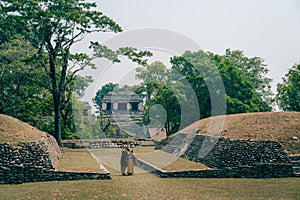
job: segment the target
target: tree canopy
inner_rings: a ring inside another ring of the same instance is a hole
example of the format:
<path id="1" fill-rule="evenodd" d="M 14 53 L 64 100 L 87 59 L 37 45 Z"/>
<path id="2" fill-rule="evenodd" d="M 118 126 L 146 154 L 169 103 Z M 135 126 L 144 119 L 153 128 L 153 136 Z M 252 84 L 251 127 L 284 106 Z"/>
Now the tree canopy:
<path id="1" fill-rule="evenodd" d="M 51 94 L 48 88 L 48 80 L 43 68 L 36 63 L 32 62 L 28 63 L 31 57 L 32 53 L 36 51 L 34 47 L 23 38 L 18 35 L 16 38 L 0 45 L 0 112 L 12 116 L 29 123 L 34 126 L 44 131 L 52 133 L 51 127 L 53 124 L 52 111 L 53 113 L 53 104 L 51 100 Z"/>
<path id="2" fill-rule="evenodd" d="M 276 99 L 280 108 L 285 111 L 300 111 L 300 64 L 296 64 L 292 66 L 292 67 L 288 72 L 283 78 L 283 83 L 279 83 L 277 86 L 277 94 Z"/>
<path id="3" fill-rule="evenodd" d="M 70 137 L 79 137 L 71 134 L 78 131 L 86 133 L 83 137 L 98 137 L 99 131 L 108 129 L 112 134 L 114 130 L 109 121 L 101 121 L 97 124 L 81 116 L 84 104 L 77 99 L 83 96 L 86 88 L 92 81 L 91 77 L 78 76 L 78 72 L 87 68 L 96 68 L 92 61 L 97 58 L 104 58 L 114 62 L 120 62 L 119 56 L 125 56 L 138 64 L 136 77 L 143 82 L 137 86 L 127 86 L 121 87 L 117 84 L 110 83 L 102 87 L 95 96 L 94 101 L 101 112 L 102 100 L 107 93 L 116 90 L 132 90 L 145 99 L 144 125 L 150 125 L 155 121 L 164 120 L 163 125 L 168 135 L 175 133 L 181 128 L 199 119 L 217 115 L 250 112 L 264 112 L 272 110 L 272 103 L 271 80 L 267 75 L 269 70 L 261 57 L 246 57 L 242 51 L 227 49 L 223 55 L 201 51 L 194 52 L 186 51 L 183 55 L 172 57 L 170 61 L 171 65 L 170 69 L 159 60 L 148 65 L 146 57 L 153 55 L 148 51 L 139 51 L 132 47 L 122 47 L 116 50 L 112 50 L 96 41 L 92 41 L 88 44 L 92 54 L 71 51 L 72 47 L 83 40 L 87 35 L 96 32 L 121 32 L 122 28 L 115 21 L 98 11 L 96 3 L 83 0 L 32 0 L 28 1 L 12 0 L 1 0 L 0 6 L 0 112 L 16 117 L 54 135 L 61 146 L 61 138 Z M 283 83 L 277 85 L 277 94 L 276 99 L 281 109 L 288 111 L 300 111 L 300 64 L 295 64 L 283 78 Z M 74 118 L 78 118 L 79 124 L 77 131 L 74 123 Z M 78 112 L 73 112 L 74 107 Z"/>
<path id="4" fill-rule="evenodd" d="M 166 120 L 162 122 L 156 122 L 164 126 L 155 128 L 165 128 L 167 135 L 174 133 L 178 130 L 180 123 L 180 106 L 177 98 L 175 93 L 176 89 L 172 83 L 171 85 L 172 77 L 172 71 L 165 66 L 162 62 L 157 61 L 146 67 L 141 67 L 136 69 L 137 73 L 136 77 L 143 81 L 142 85 L 144 90 L 143 92 L 146 99 L 144 121 L 146 125 L 153 124 L 150 114 L 152 113 L 152 118 L 161 118 Z M 160 105 L 161 107 L 165 112 L 154 111 L 153 108 L 156 105 Z M 155 115 L 159 115 L 164 114 L 166 113 L 165 117 Z"/>
<path id="5" fill-rule="evenodd" d="M 32 57 L 33 59 L 37 60 L 47 73 L 49 80 L 49 89 L 52 95 L 54 114 L 54 131 L 57 142 L 61 146 L 61 112 L 63 108 L 63 103 L 65 100 L 67 87 L 72 81 L 78 71 L 83 70 L 87 67 L 94 67 L 91 61 L 96 58 L 106 58 L 114 62 L 119 62 L 118 55 L 123 55 L 140 64 L 145 64 L 146 62 L 142 57 L 152 55 L 146 51 L 136 52 L 136 49 L 129 47 L 123 47 L 116 51 L 111 50 L 97 42 L 91 42 L 90 47 L 94 52 L 92 57 L 85 53 L 71 53 L 70 49 L 76 43 L 81 42 L 86 35 L 95 32 L 118 32 L 122 31 L 121 27 L 115 22 L 101 12 L 96 10 L 97 4 L 82 0 L 53 0 L 49 1 L 39 0 L 30 1 L 8 0 L 4 0 L 0 2 L 0 28 L 1 42 L 9 41 L 18 34 L 22 35 L 36 50 Z"/>
<path id="6" fill-rule="evenodd" d="M 244 56 L 241 51 L 231 51 L 229 48 L 224 55 L 220 55 L 202 51 L 193 52 L 187 51 L 181 56 L 175 56 L 171 58 L 172 67 L 169 69 L 161 62 L 155 62 L 146 67 L 140 67 L 136 69 L 137 73 L 136 77 L 142 80 L 141 86 L 146 98 L 144 124 L 151 124 L 151 108 L 160 105 L 160 109 L 164 109 L 166 114 L 165 121 L 165 127 L 167 135 L 177 132 L 180 127 L 182 128 L 195 121 L 204 118 L 217 115 L 238 113 L 251 112 L 262 112 L 271 110 L 270 101 L 271 97 L 270 86 L 271 79 L 266 77 L 268 70 L 262 59 L 258 57 L 249 58 Z M 161 114 L 162 112 L 156 112 Z"/>

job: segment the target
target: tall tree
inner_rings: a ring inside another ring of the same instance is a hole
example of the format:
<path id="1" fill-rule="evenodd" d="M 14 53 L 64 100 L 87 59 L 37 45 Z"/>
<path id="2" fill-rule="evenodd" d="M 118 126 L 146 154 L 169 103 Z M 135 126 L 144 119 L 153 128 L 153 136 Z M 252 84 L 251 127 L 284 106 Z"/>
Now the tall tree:
<path id="1" fill-rule="evenodd" d="M 283 83 L 281 83 L 277 84 L 277 92 L 276 99 L 279 106 L 282 110 L 287 111 L 300 111 L 300 64 L 296 64 L 292 66 L 292 67 L 288 72 L 283 78 Z"/>
<path id="2" fill-rule="evenodd" d="M 250 82 L 253 87 L 254 92 L 253 95 L 253 101 L 258 107 L 261 112 L 271 111 L 271 107 L 273 100 L 274 93 L 271 90 L 271 85 L 272 79 L 268 77 L 269 70 L 263 59 L 259 57 L 255 56 L 250 58 L 245 56 L 242 51 L 238 50 L 234 50 L 226 49 L 225 55 L 221 56 L 225 59 L 230 60 L 237 68 L 242 74 L 243 80 Z"/>
<path id="3" fill-rule="evenodd" d="M 159 121 L 158 124 L 163 124 L 167 135 L 170 135 L 176 132 L 181 124 L 182 115 L 181 110 L 180 104 L 183 104 L 188 107 L 188 103 L 183 103 L 187 98 L 182 92 L 187 88 L 183 88 L 181 82 L 175 79 L 178 78 L 172 69 L 168 69 L 162 62 L 157 61 L 145 67 L 141 67 L 136 69 L 137 73 L 136 77 L 143 81 L 140 85 L 144 86 L 137 89 L 144 89 L 143 93 L 146 98 L 145 113 L 143 122 L 147 125 L 154 123 L 150 117 L 158 118 L 160 120 L 166 120 L 164 121 Z M 154 111 L 153 109 L 156 105 L 160 105 L 159 109 L 164 109 Z M 151 114 L 156 115 L 162 115 L 166 114 L 166 116 L 150 116 Z M 155 127 L 158 128 L 163 128 L 161 127 Z"/>
<path id="4" fill-rule="evenodd" d="M 251 66 L 251 64 L 248 64 L 248 70 L 241 67 L 241 63 L 236 60 L 241 59 L 246 60 L 249 58 L 242 58 L 238 57 L 232 58 L 231 56 L 221 55 L 214 55 L 210 53 L 211 57 L 218 67 L 219 70 L 222 77 L 223 82 L 225 86 L 227 103 L 227 113 L 233 114 L 233 113 L 256 112 L 260 112 L 271 111 L 270 99 L 265 99 L 264 96 L 268 96 L 263 92 L 264 90 L 257 89 L 260 88 L 268 87 L 268 82 L 262 78 L 255 78 L 251 75 L 249 75 L 249 71 L 256 71 L 258 77 L 262 77 L 259 71 L 251 68 L 257 68 L 257 66 Z M 236 51 L 239 53 L 241 51 Z"/>
<path id="5" fill-rule="evenodd" d="M 218 83 L 218 79 L 222 78 L 218 76 L 218 68 L 206 52 L 202 51 L 193 52 L 187 51 L 181 56 L 171 58 L 171 63 L 173 64 L 172 68 L 182 75 L 187 80 L 189 85 L 191 86 L 196 95 L 199 108 L 200 112 L 200 116 L 197 118 L 204 118 L 210 116 L 212 111 L 211 98 L 213 94 L 215 97 L 220 96 L 220 97 L 215 99 L 220 99 L 225 98 L 222 92 L 218 93 L 217 91 L 220 91 L 220 88 L 214 88 L 216 87 L 215 83 Z M 221 113 L 213 113 L 216 114 L 223 114 Z"/>
<path id="6" fill-rule="evenodd" d="M 88 34 L 95 32 L 118 32 L 122 31 L 121 27 L 111 19 L 100 12 L 96 10 L 96 4 L 81 0 L 52 0 L 48 1 L 42 0 L 25 1 L 15 0 L 4 0 L 0 2 L 0 28 L 1 34 L 8 38 L 14 36 L 14 31 L 19 33 L 25 37 L 38 51 L 35 58 L 38 59 L 47 56 L 47 60 L 40 60 L 49 77 L 50 83 L 50 89 L 53 98 L 54 112 L 55 136 L 59 145 L 62 145 L 61 140 L 61 110 L 67 86 L 73 79 L 77 72 L 84 69 L 89 66 L 94 67 L 91 61 L 96 58 L 103 57 L 119 63 L 118 54 L 125 55 L 140 64 L 146 63 L 138 58 L 147 55 L 151 55 L 147 52 L 142 52 L 136 53 L 134 48 L 122 48 L 115 52 L 102 45 L 97 42 L 92 42 L 90 48 L 95 52 L 91 58 L 85 53 L 71 54 L 70 50 L 73 45 L 81 41 Z M 70 76 L 67 76 L 69 70 L 71 72 Z"/>
<path id="7" fill-rule="evenodd" d="M 217 82 L 221 77 L 225 88 L 225 96 L 227 103 L 227 114 L 249 112 L 268 111 L 272 110 L 266 94 L 270 86 L 270 79 L 265 76 L 268 71 L 263 63 L 262 59 L 257 57 L 253 58 L 248 58 L 243 55 L 241 51 L 233 51 L 227 50 L 225 55 L 220 55 L 201 51 L 195 52 L 185 52 L 181 57 L 173 57 L 171 61 L 174 69 L 181 73 L 186 78 L 193 88 L 197 96 L 201 113 L 201 118 L 211 116 L 212 107 L 211 102 L 211 94 L 218 90 L 218 87 L 209 91 L 209 85 L 214 85 L 210 83 Z M 215 75 L 219 73 L 220 77 Z M 218 92 L 217 93 L 212 95 L 218 95 Z M 224 98 L 221 95 L 220 98 Z"/>

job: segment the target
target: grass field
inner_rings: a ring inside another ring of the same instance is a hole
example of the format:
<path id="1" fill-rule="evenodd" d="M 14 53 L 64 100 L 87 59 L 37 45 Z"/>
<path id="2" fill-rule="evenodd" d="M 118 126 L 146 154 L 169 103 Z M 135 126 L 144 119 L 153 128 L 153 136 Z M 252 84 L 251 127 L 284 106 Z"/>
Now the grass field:
<path id="1" fill-rule="evenodd" d="M 233 179 L 193 178 L 159 178 L 149 173 L 138 173 L 131 176 L 120 176 L 117 168 L 106 166 L 112 175 L 112 180 L 106 180 L 57 181 L 50 182 L 28 183 L 17 185 L 0 185 L 0 200 L 21 199 L 57 199 L 102 199 L 100 200 L 111 199 L 115 200 L 122 199 L 139 199 L 164 200 L 175 199 L 177 200 L 222 199 L 300 199 L 300 178 L 260 179 L 255 179 L 237 178 Z M 60 169 L 69 170 L 73 170 L 84 169 L 88 171 L 99 170 L 98 167 L 86 149 L 73 150 L 67 149 L 62 149 L 63 154 L 59 164 Z M 95 155 L 99 155 L 113 162 L 119 163 L 120 149 L 97 149 L 95 150 L 89 150 Z M 134 148 L 136 153 L 150 153 L 154 150 L 150 148 Z M 184 161 L 179 160 L 177 164 L 172 166 L 177 168 L 179 163 L 183 164 Z"/>
<path id="2" fill-rule="evenodd" d="M 20 185 L 0 185 L 1 200 L 12 199 L 102 199 L 111 199 L 115 200 L 122 199 L 146 199 L 153 200 L 168 199 L 188 200 L 193 199 L 197 200 L 206 199 L 274 199 L 300 199 L 300 180 L 295 178 L 267 179 L 203 179 L 173 178 L 169 179 L 159 178 L 151 174 L 144 173 L 124 177 L 117 175 L 112 176 L 112 180 L 74 181 L 27 183 Z"/>
<path id="3" fill-rule="evenodd" d="M 62 153 L 60 159 L 56 168 L 58 171 L 62 171 L 91 172 L 98 172 L 103 173 L 103 172 L 99 167 L 99 166 L 95 161 L 95 160 L 91 155 L 86 149 L 72 149 L 62 148 L 61 151 Z"/>

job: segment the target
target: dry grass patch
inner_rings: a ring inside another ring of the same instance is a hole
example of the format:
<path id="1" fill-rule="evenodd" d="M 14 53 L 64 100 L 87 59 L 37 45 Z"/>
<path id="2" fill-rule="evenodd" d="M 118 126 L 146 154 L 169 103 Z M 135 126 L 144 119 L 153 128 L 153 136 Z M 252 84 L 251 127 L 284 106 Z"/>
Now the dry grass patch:
<path id="1" fill-rule="evenodd" d="M 151 152 L 145 153 L 140 153 L 136 154 L 137 157 L 152 165 L 164 170 L 169 171 L 186 171 L 190 170 L 207 169 L 208 167 L 200 163 L 195 162 L 182 158 L 176 156 L 159 150 L 156 150 Z"/>
<path id="2" fill-rule="evenodd" d="M 198 162 L 194 162 L 184 158 L 179 157 L 178 159 L 169 165 L 163 168 L 162 169 L 166 171 L 190 171 L 196 170 L 206 169 L 210 168 L 203 164 Z"/>
<path id="3" fill-rule="evenodd" d="M 36 141 L 46 134 L 45 133 L 30 125 L 17 119 L 10 116 L 0 114 L 0 143 L 11 142 L 21 142 L 19 141 L 27 142 L 31 142 Z"/>
<path id="4" fill-rule="evenodd" d="M 62 152 L 61 157 L 58 163 L 57 170 L 60 171 L 67 171 L 86 172 L 97 172 L 104 173 L 99 167 L 95 159 L 91 156 L 90 152 L 86 149 L 74 149 L 62 148 L 61 151 Z"/>

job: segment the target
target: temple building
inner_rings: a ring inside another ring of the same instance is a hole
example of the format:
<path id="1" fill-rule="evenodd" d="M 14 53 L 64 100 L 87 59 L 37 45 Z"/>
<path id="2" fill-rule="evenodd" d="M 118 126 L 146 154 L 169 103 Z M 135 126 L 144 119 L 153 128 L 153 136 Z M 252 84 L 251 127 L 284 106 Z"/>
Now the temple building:
<path id="1" fill-rule="evenodd" d="M 136 114 L 143 113 L 143 100 L 140 96 L 135 93 L 131 92 L 132 93 L 126 92 L 109 92 L 102 100 L 102 111 L 106 114 L 110 114 L 114 113 L 119 114 L 117 113 L 124 114 L 128 113 L 131 114 Z"/>
<path id="2" fill-rule="evenodd" d="M 119 135 L 126 135 L 129 137 L 142 138 L 149 137 L 148 129 L 144 126 L 139 125 L 143 118 L 143 111 L 144 113 L 143 104 L 143 100 L 140 96 L 135 93 L 126 91 L 119 91 L 117 92 L 109 92 L 102 100 L 102 109 L 105 118 L 109 119 L 114 127 L 118 129 Z"/>

